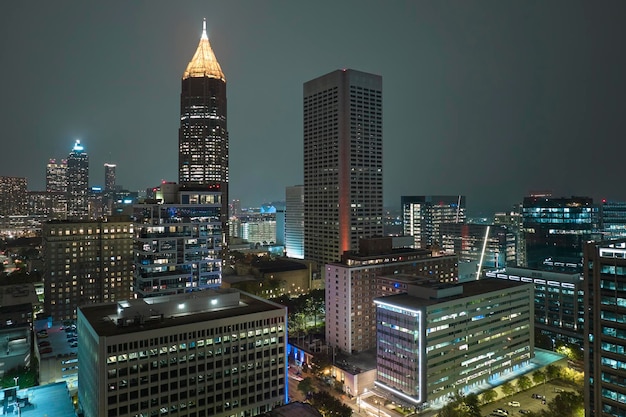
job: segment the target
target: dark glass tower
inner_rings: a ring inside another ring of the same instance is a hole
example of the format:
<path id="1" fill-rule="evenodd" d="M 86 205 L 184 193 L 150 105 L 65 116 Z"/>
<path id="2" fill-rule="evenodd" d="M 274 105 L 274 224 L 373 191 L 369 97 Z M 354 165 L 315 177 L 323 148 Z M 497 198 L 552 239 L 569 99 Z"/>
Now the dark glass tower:
<path id="1" fill-rule="evenodd" d="M 228 215 L 229 148 L 227 120 L 226 80 L 209 42 L 205 20 L 200 42 L 182 77 L 179 141 L 179 183 L 182 189 L 220 191 L 222 203 L 221 217 L 224 234 L 228 231 L 227 223 Z M 223 241 L 226 243 L 226 234 Z"/>
<path id="2" fill-rule="evenodd" d="M 67 159 L 67 216 L 71 219 L 84 219 L 88 218 L 89 211 L 88 206 L 88 198 L 89 158 L 79 140 L 76 140 L 75 144 Z"/>

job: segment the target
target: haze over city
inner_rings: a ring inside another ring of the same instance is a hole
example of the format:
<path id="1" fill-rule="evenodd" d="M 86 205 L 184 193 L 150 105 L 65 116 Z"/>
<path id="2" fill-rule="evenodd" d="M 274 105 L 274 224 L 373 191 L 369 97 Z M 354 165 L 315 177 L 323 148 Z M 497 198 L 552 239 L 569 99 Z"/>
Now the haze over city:
<path id="1" fill-rule="evenodd" d="M 387 206 L 399 206 L 400 195 L 464 194 L 470 214 L 486 214 L 510 208 L 532 190 L 550 190 L 555 195 L 581 195 L 625 201 L 626 191 L 619 184 L 623 158 L 625 125 L 621 114 L 625 92 L 626 59 L 619 48 L 625 36 L 626 3 L 618 2 L 425 2 L 325 1 L 309 3 L 273 1 L 166 2 L 162 1 L 95 4 L 35 1 L 0 5 L 1 43 L 5 59 L 0 71 L 4 105 L 0 118 L 0 139 L 4 156 L 0 175 L 28 177 L 30 190 L 43 190 L 47 159 L 66 157 L 76 139 L 81 139 L 90 158 L 90 184 L 103 185 L 103 163 L 117 163 L 118 182 L 131 190 L 145 189 L 162 181 L 176 181 L 181 76 L 200 39 L 202 19 L 206 17 L 209 39 L 228 82 L 228 125 L 230 140 L 230 196 L 249 206 L 284 199 L 285 186 L 302 184 L 302 83 L 339 68 L 351 68 L 383 76 L 384 201 Z"/>

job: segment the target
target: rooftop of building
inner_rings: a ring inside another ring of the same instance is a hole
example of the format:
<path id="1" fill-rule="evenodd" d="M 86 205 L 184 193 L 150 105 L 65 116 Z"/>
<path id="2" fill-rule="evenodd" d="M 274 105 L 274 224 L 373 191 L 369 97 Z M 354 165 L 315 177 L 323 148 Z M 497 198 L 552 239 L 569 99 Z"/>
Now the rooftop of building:
<path id="1" fill-rule="evenodd" d="M 526 285 L 532 288 L 532 284 L 507 280 L 486 278 L 487 279 L 465 282 L 461 284 L 443 284 L 435 282 L 426 282 L 410 286 L 408 293 L 399 294 L 376 298 L 377 301 L 408 308 L 420 308 L 459 299 L 472 297 L 483 294 L 506 291 L 516 287 L 520 287 Z"/>
<path id="2" fill-rule="evenodd" d="M 376 349 L 360 352 L 349 355 L 343 354 L 339 354 L 336 358 L 334 365 L 335 366 L 352 375 L 357 375 L 364 372 L 376 369 L 377 363 L 377 354 Z"/>
<path id="3" fill-rule="evenodd" d="M 173 327 L 195 323 L 222 319 L 234 316 L 243 316 L 249 314 L 279 310 L 286 310 L 286 307 L 235 289 L 208 289 L 189 293 L 122 301 L 117 303 L 111 303 L 83 306 L 79 308 L 80 315 L 84 316 L 91 326 L 99 336 L 113 336 L 143 331 Z"/>
<path id="4" fill-rule="evenodd" d="M 262 273 L 274 273 L 291 271 L 300 270 L 306 270 L 307 266 L 300 262 L 284 259 L 272 258 L 274 259 L 265 259 L 257 258 L 251 262 L 251 266 L 255 268 Z"/>
<path id="5" fill-rule="evenodd" d="M 76 411 L 74 407 L 70 393 L 65 382 L 50 384 L 32 387 L 17 391 L 17 403 L 13 403 L 2 401 L 3 407 L 3 414 L 9 414 L 20 415 L 23 417 L 39 417 L 43 416 L 52 417 L 65 417 L 76 416 Z M 0 400 L 3 400 L 7 391 L 6 389 L 2 391 Z M 16 408 L 19 403 L 19 412 Z"/>

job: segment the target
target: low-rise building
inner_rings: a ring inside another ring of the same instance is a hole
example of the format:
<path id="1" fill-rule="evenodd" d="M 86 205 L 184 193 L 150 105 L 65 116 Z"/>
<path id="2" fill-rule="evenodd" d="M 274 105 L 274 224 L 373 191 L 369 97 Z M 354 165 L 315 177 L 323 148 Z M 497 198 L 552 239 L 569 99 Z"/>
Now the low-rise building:
<path id="1" fill-rule="evenodd" d="M 410 286 L 407 293 L 376 298 L 377 348 L 377 387 L 417 407 L 428 403 L 435 406 L 445 404 L 453 394 L 480 391 L 480 387 L 488 384 L 529 363 L 534 356 L 533 329 L 533 285 L 492 279 L 453 285 L 436 283 L 428 283 Z"/>

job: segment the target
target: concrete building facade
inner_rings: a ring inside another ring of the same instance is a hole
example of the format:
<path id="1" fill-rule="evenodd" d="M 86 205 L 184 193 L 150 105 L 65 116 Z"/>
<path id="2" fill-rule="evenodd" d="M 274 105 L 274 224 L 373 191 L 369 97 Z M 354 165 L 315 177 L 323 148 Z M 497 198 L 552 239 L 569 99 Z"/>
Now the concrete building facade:
<path id="1" fill-rule="evenodd" d="M 288 402 L 286 379 L 287 312 L 285 307 L 235 290 L 207 290 L 199 292 L 133 300 L 123 302 L 81 307 L 78 313 L 78 331 L 81 336 L 78 357 L 80 363 L 78 396 L 84 417 L 154 415 L 175 414 L 179 416 L 200 417 L 255 416 Z"/>

